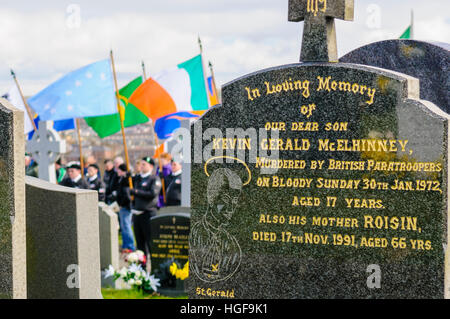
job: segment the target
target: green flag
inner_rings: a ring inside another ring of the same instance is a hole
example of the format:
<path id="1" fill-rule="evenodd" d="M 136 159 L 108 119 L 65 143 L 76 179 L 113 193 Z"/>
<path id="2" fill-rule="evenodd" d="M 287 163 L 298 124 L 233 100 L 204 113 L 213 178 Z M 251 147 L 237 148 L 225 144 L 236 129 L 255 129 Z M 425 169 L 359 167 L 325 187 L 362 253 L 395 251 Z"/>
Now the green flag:
<path id="1" fill-rule="evenodd" d="M 149 118 L 133 105 L 128 103 L 128 99 L 131 95 L 142 83 L 142 77 L 140 76 L 130 82 L 125 86 L 119 90 L 119 95 L 121 103 L 121 112 L 124 117 L 123 121 L 125 127 L 128 127 L 148 122 Z M 86 123 L 102 138 L 115 134 L 121 130 L 120 119 L 119 113 L 115 113 L 115 114 L 103 116 L 85 118 Z"/>
<path id="2" fill-rule="evenodd" d="M 409 26 L 402 35 L 401 35 L 399 39 L 410 39 L 411 37 L 411 26 Z"/>

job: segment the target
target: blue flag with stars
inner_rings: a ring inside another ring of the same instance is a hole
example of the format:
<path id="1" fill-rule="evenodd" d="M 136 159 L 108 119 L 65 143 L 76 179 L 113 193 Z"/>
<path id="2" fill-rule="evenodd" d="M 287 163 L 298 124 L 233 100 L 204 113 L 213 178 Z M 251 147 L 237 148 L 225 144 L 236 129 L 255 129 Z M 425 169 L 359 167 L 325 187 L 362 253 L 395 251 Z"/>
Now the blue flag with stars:
<path id="1" fill-rule="evenodd" d="M 88 117 L 99 116 L 117 113 L 117 108 L 112 73 L 109 59 L 93 63 L 71 72 L 55 82 L 29 99 L 28 102 L 30 106 L 39 116 L 41 120 L 45 121 L 54 120 L 61 120 Z"/>

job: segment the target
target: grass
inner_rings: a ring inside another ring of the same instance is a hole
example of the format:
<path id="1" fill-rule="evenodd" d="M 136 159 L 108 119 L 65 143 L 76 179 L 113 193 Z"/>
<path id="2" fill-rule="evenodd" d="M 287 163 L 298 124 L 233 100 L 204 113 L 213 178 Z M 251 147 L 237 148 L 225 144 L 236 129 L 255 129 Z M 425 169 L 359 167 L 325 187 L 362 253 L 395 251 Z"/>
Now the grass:
<path id="1" fill-rule="evenodd" d="M 165 296 L 158 294 L 144 294 L 140 291 L 134 290 L 120 290 L 109 288 L 102 288 L 101 291 L 104 299 L 187 299 L 187 296 L 183 296 L 173 297 Z"/>

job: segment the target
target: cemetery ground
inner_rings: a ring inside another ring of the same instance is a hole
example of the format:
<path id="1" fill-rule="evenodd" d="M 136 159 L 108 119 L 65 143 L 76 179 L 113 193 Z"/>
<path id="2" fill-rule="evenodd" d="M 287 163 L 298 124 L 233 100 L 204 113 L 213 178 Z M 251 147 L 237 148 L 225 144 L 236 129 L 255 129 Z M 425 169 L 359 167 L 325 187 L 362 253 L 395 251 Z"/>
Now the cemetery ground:
<path id="1" fill-rule="evenodd" d="M 116 289 L 110 288 L 102 288 L 102 294 L 104 299 L 188 299 L 187 295 L 185 296 L 166 296 L 159 294 L 148 294 L 135 290 Z"/>

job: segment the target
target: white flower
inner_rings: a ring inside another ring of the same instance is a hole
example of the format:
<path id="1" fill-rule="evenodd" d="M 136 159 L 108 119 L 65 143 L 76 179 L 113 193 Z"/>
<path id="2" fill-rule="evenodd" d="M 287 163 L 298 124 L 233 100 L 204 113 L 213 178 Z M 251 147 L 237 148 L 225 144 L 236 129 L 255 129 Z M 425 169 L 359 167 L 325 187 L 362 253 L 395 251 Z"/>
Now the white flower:
<path id="1" fill-rule="evenodd" d="M 108 265 L 110 266 L 105 270 L 105 274 L 104 277 L 105 279 L 109 277 L 112 277 L 115 273 L 114 267 L 112 265 Z"/>
<path id="2" fill-rule="evenodd" d="M 135 284 L 135 280 L 132 278 L 128 280 L 128 284 L 133 285 Z"/>
<path id="3" fill-rule="evenodd" d="M 150 285 L 155 292 L 157 291 L 157 287 L 161 286 L 160 285 L 159 281 L 161 280 L 156 278 L 155 279 L 154 275 L 147 275 L 146 281 L 147 280 L 148 280 Z"/>
<path id="4" fill-rule="evenodd" d="M 119 275 L 123 278 L 127 276 L 128 272 L 126 268 L 124 267 L 119 271 Z"/>
<path id="5" fill-rule="evenodd" d="M 140 250 L 136 250 L 135 253 L 136 254 L 140 257 L 144 256 L 144 252 Z"/>
<path id="6" fill-rule="evenodd" d="M 135 263 L 139 261 L 139 258 L 137 254 L 135 253 L 130 253 L 129 255 L 128 253 L 127 260 L 130 264 Z"/>
<path id="7" fill-rule="evenodd" d="M 139 286 L 142 285 L 142 281 L 140 280 L 136 280 L 135 285 Z"/>
<path id="8" fill-rule="evenodd" d="M 143 271 L 142 267 L 140 266 L 142 265 L 138 265 L 134 263 L 130 265 L 128 269 L 129 272 L 135 273 L 136 276 L 139 276 L 141 271 Z"/>

